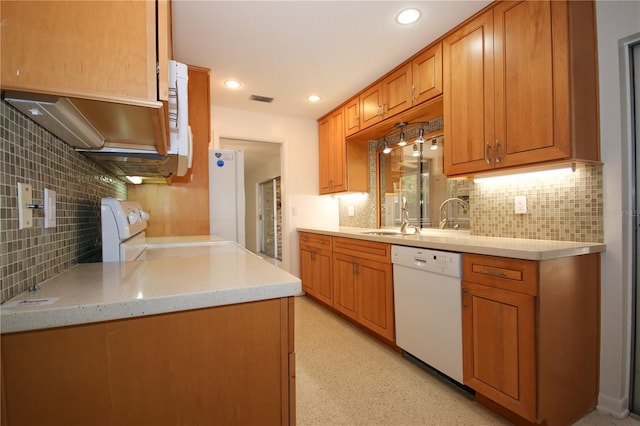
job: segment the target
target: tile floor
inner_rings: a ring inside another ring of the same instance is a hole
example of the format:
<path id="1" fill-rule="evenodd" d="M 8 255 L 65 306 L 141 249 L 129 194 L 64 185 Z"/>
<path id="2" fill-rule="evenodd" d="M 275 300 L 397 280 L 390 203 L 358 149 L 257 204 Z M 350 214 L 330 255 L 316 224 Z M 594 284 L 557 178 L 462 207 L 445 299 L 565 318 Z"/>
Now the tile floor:
<path id="1" fill-rule="evenodd" d="M 297 426 L 334 426 L 377 425 L 394 426 L 417 425 L 508 425 L 508 422 L 474 401 L 468 394 L 426 370 L 415 362 L 388 347 L 350 323 L 307 297 L 296 297 L 296 372 Z M 595 411 L 576 424 L 582 426 L 640 426 L 640 421 L 630 417 L 620 420 Z"/>

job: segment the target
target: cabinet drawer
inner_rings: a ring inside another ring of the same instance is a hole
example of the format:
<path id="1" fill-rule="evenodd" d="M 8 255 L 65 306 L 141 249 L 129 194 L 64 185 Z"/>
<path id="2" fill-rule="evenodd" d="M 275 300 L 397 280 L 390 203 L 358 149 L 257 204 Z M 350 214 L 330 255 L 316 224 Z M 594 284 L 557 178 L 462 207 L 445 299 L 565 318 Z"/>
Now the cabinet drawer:
<path id="1" fill-rule="evenodd" d="M 334 237 L 333 240 L 333 251 L 339 253 L 347 254 L 361 258 L 387 263 L 391 263 L 390 250 L 390 244 L 348 238 Z"/>
<path id="2" fill-rule="evenodd" d="M 537 295 L 538 269 L 538 262 L 519 259 L 470 254 L 463 254 L 463 280 L 467 282 L 472 282 L 506 290 L 529 294 L 534 296 Z"/>
<path id="3" fill-rule="evenodd" d="M 309 250 L 313 248 L 329 250 L 330 251 L 332 247 L 332 237 L 328 235 L 317 234 L 313 233 L 303 232 L 299 232 L 299 242 L 301 248 L 305 248 Z"/>

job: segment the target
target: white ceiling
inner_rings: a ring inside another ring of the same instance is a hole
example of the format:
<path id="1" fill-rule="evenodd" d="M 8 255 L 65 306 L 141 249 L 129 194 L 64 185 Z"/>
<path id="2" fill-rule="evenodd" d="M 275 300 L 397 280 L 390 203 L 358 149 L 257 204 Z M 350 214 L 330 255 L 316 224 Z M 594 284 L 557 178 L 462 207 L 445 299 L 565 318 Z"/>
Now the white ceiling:
<path id="1" fill-rule="evenodd" d="M 179 61 L 211 69 L 212 103 L 216 105 L 291 116 L 317 119 L 368 85 L 489 3 L 483 0 L 417 1 L 404 0 L 390 1 L 222 1 L 172 0 L 174 58 Z M 394 21 L 396 14 L 409 6 L 418 7 L 423 14 L 419 22 L 402 27 Z M 234 91 L 224 88 L 223 81 L 234 78 L 242 82 L 242 87 Z M 252 94 L 275 98 L 271 105 L 248 100 Z M 313 104 L 305 100 L 311 93 L 322 97 L 320 102 Z"/>

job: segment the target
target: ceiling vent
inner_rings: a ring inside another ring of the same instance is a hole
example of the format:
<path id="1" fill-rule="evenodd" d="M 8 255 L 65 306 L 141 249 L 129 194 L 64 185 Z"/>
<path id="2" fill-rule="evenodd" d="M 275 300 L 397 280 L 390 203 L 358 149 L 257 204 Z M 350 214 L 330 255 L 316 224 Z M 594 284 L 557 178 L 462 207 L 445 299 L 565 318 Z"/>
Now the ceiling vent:
<path id="1" fill-rule="evenodd" d="M 253 93 L 250 97 L 250 100 L 255 101 L 267 103 L 271 103 L 274 99 L 275 98 L 257 95 L 253 95 Z"/>

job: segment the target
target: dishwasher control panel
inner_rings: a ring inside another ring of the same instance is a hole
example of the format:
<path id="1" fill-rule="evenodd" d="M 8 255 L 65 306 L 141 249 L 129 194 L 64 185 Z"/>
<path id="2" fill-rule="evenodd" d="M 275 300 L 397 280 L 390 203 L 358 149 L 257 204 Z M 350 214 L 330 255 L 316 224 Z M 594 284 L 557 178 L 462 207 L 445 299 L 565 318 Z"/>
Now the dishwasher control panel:
<path id="1" fill-rule="evenodd" d="M 453 252 L 449 252 L 412 247 L 394 245 L 392 248 L 392 263 L 412 268 L 441 274 L 454 277 L 461 277 L 461 266 L 462 254 Z"/>

